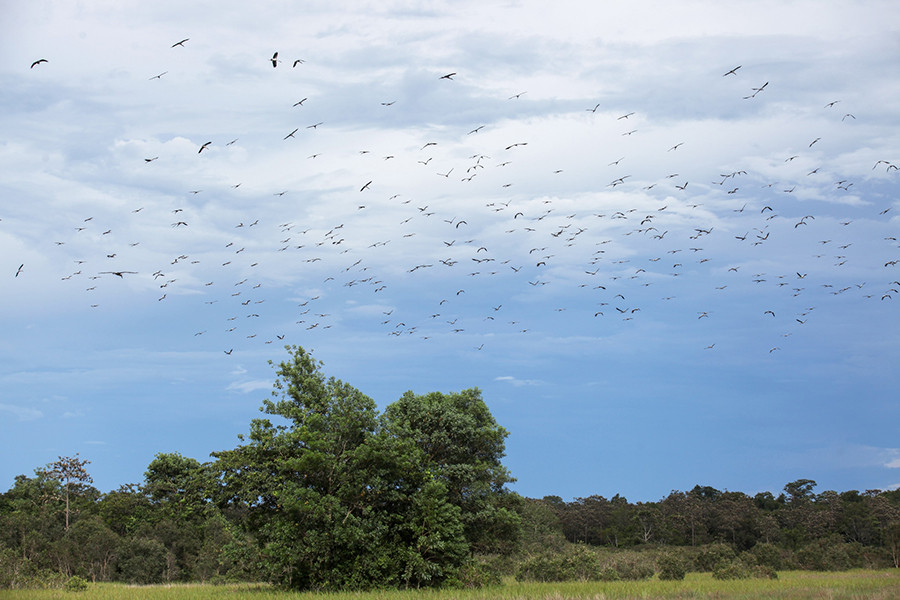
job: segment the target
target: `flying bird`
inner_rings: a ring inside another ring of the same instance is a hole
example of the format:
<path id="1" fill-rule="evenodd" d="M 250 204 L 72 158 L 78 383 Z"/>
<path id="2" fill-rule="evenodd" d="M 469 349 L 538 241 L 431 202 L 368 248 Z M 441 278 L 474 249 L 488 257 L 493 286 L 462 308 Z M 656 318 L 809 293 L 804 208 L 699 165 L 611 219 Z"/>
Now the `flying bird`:
<path id="1" fill-rule="evenodd" d="M 42 63 L 46 63 L 49 61 L 46 59 L 40 59 L 33 62 L 30 67 L 32 69 L 36 66 Z"/>
<path id="2" fill-rule="evenodd" d="M 198 154 L 202 152 L 205 149 L 210 146 L 212 142 L 210 141 L 208 141 L 201 146 L 198 152 Z"/>
<path id="3" fill-rule="evenodd" d="M 454 76 L 458 73 L 455 72 L 451 72 L 453 73 L 449 73 L 440 77 L 440 79 L 445 79 L 452 80 L 453 76 Z"/>
<path id="4" fill-rule="evenodd" d="M 278 52 L 276 51 L 270 60 L 272 64 L 273 68 L 277 67 L 278 59 Z"/>
<path id="5" fill-rule="evenodd" d="M 24 263 L 18 267 L 18 268 L 15 274 L 15 277 L 18 277 L 20 273 L 21 273 L 24 267 Z"/>
<path id="6" fill-rule="evenodd" d="M 738 66 L 730 70 L 724 74 L 723 73 L 723 77 L 730 75 L 736 74 L 736 71 L 741 68 L 741 65 L 738 65 Z"/>
<path id="7" fill-rule="evenodd" d="M 191 38 L 186 38 L 182 40 L 178 42 L 177 42 L 170 47 L 173 48 L 174 48 L 178 46 L 184 47 L 184 43 L 188 41 Z"/>

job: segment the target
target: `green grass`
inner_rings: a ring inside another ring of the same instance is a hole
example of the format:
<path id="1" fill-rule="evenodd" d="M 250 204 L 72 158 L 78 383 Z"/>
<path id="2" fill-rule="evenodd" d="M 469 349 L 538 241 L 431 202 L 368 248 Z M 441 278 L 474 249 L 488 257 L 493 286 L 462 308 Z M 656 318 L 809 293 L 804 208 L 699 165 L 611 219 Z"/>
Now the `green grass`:
<path id="1" fill-rule="evenodd" d="M 60 590 L 2 590 L 0 596 L 4 600 L 213 600 L 449 600 L 567 600 L 670 599 L 677 600 L 700 599 L 731 600 L 769 599 L 776 600 L 892 600 L 900 598 L 900 570 L 875 571 L 853 570 L 844 572 L 781 572 L 777 580 L 753 579 L 730 581 L 716 581 L 708 574 L 690 573 L 684 581 L 594 582 L 548 583 L 543 584 L 509 582 L 504 585 L 474 590 L 422 590 L 319 594 L 283 592 L 264 585 L 237 584 L 220 586 L 192 584 L 164 586 L 129 586 L 118 584 L 91 584 L 85 592 L 68 592 Z"/>

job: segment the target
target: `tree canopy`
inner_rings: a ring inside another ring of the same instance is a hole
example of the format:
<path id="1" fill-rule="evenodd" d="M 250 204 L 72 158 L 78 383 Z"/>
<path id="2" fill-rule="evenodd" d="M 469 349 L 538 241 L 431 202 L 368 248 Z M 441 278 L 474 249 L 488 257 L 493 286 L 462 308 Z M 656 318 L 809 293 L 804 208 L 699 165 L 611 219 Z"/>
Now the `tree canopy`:
<path id="1" fill-rule="evenodd" d="M 256 418 L 236 449 L 215 453 L 225 504 L 248 512 L 247 523 L 267 560 L 270 577 L 291 587 L 310 589 L 359 588 L 381 585 L 420 586 L 438 584 L 454 576 L 470 553 L 488 545 L 514 542 L 518 532 L 516 514 L 508 508 L 506 484 L 512 480 L 501 463 L 506 432 L 495 423 L 477 390 L 420 396 L 409 392 L 379 416 L 374 401 L 353 387 L 323 374 L 320 365 L 303 348 L 293 347 L 290 360 L 279 364 L 272 398 L 264 401 L 261 411 L 273 418 Z"/>

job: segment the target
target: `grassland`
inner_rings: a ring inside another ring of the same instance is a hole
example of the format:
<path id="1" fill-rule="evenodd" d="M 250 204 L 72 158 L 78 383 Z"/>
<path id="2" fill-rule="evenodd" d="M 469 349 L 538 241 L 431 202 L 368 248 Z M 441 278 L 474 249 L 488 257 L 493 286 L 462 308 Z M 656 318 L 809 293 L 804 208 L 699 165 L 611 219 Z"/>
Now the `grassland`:
<path id="1" fill-rule="evenodd" d="M 118 584 L 92 584 L 86 592 L 70 592 L 59 590 L 0 590 L 0 598 L 11 600 L 208 600 L 224 598 L 231 600 L 549 600 L 702 599 L 729 600 L 769 599 L 778 600 L 892 600 L 900 598 L 900 570 L 879 571 L 853 570 L 844 572 L 781 572 L 776 580 L 754 579 L 719 581 L 706 574 L 691 573 L 682 581 L 600 582 L 549 583 L 543 584 L 510 582 L 500 586 L 471 590 L 420 590 L 322 594 L 285 592 L 263 585 L 210 585 L 130 586 Z"/>

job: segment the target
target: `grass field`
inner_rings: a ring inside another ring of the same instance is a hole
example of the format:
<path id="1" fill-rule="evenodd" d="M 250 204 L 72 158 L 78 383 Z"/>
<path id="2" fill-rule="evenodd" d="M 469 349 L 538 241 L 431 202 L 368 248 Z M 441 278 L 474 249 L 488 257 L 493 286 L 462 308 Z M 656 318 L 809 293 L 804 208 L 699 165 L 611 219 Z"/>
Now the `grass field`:
<path id="1" fill-rule="evenodd" d="M 597 582 L 547 583 L 543 584 L 510 582 L 505 585 L 474 590 L 421 590 L 348 593 L 295 593 L 282 591 L 263 585 L 236 584 L 219 586 L 194 584 L 147 586 L 130 586 L 118 584 L 92 584 L 86 592 L 71 592 L 56 590 L 0 590 L 0 598 L 12 600 L 49 600 L 53 599 L 106 600 L 203 600 L 211 599 L 250 600 L 288 599 L 311 600 L 543 600 L 686 599 L 746 600 L 753 599 L 804 600 L 820 599 L 887 600 L 900 599 L 900 570 L 879 571 L 853 570 L 844 572 L 780 572 L 778 580 L 756 579 L 717 581 L 708 574 L 691 573 L 682 581 Z"/>

